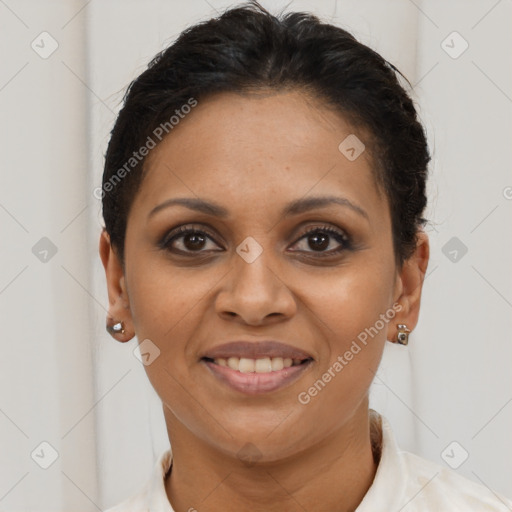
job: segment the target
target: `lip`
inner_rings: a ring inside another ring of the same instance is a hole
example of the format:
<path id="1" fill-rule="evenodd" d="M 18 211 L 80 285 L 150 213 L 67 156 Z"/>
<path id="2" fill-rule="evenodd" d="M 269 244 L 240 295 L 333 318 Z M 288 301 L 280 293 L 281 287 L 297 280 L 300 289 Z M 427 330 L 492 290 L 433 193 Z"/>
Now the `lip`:
<path id="1" fill-rule="evenodd" d="M 209 360 L 202 358 L 201 363 L 205 365 L 215 377 L 235 390 L 250 395 L 257 395 L 278 390 L 290 385 L 301 377 L 311 367 L 313 360 L 309 359 L 298 365 L 285 368 L 281 370 L 263 373 L 243 373 L 225 366 L 221 366 Z"/>
<path id="2" fill-rule="evenodd" d="M 262 341 L 234 341 L 222 344 L 207 350 L 202 354 L 201 359 L 206 358 L 211 359 L 235 357 L 254 359 L 269 357 L 278 357 L 304 360 L 307 359 L 314 359 L 310 354 L 300 349 L 284 343 L 272 340 L 264 340 Z"/>

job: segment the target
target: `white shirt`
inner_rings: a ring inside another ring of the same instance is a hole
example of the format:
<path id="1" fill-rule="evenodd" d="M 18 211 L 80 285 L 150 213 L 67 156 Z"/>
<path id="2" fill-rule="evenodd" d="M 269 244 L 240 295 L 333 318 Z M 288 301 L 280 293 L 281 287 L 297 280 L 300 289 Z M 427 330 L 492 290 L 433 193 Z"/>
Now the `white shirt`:
<path id="1" fill-rule="evenodd" d="M 372 411 L 371 419 L 381 436 L 380 459 L 374 479 L 364 498 L 357 508 L 355 512 L 478 512 L 512 512 L 512 501 L 492 491 L 486 487 L 463 477 L 454 471 L 408 452 L 399 450 L 389 423 L 383 416 Z M 104 512 L 174 512 L 168 500 L 164 486 L 165 476 L 171 466 L 173 453 L 168 449 L 159 457 L 150 479 L 138 493 L 127 500 Z"/>

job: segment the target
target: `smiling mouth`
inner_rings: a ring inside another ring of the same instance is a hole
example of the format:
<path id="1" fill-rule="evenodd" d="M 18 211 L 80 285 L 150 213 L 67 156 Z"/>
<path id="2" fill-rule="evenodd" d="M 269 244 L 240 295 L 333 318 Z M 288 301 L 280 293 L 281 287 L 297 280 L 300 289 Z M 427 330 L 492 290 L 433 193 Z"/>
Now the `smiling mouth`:
<path id="1" fill-rule="evenodd" d="M 211 375 L 215 377 L 215 381 L 245 395 L 259 395 L 279 390 L 289 386 L 310 370 L 314 361 L 312 358 L 298 359 L 275 357 L 266 357 L 254 359 L 241 357 L 217 358 L 202 357 L 201 361 L 209 371 Z"/>

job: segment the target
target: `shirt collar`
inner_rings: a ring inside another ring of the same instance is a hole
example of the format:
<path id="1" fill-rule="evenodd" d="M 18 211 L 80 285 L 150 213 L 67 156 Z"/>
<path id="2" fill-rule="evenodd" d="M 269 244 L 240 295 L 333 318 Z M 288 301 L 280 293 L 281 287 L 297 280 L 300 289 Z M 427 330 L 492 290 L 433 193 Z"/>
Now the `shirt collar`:
<path id="1" fill-rule="evenodd" d="M 375 411 L 370 410 L 370 426 L 372 433 L 372 439 L 381 436 L 380 451 L 380 459 L 374 479 L 370 487 L 355 512 L 373 512 L 376 510 L 399 510 L 402 503 L 406 485 L 406 470 L 403 459 L 401 458 L 398 446 L 390 425 L 386 418 Z"/>
<path id="2" fill-rule="evenodd" d="M 174 512 L 167 497 L 165 486 L 165 478 L 171 467 L 172 463 L 172 452 L 170 448 L 161 454 L 155 466 L 149 487 L 149 512 Z"/>

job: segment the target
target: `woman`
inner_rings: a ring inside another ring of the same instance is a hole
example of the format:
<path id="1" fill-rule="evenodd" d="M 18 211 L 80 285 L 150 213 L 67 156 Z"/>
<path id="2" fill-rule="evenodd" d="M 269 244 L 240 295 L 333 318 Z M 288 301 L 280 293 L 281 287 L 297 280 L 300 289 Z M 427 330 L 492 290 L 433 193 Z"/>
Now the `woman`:
<path id="1" fill-rule="evenodd" d="M 162 454 L 149 481 L 141 491 L 110 511 L 365 511 L 510 510 L 511 502 L 445 468 L 398 449 L 387 420 L 369 408 L 368 393 L 387 339 L 405 345 L 418 320 L 421 292 L 429 257 L 429 241 L 423 230 L 427 168 L 430 157 L 424 132 L 411 100 L 396 78 L 397 69 L 341 28 L 325 24 L 309 14 L 294 13 L 276 18 L 254 2 L 187 29 L 175 43 L 152 60 L 147 70 L 130 85 L 107 150 L 102 190 L 105 227 L 100 238 L 100 254 L 106 273 L 110 306 L 107 329 L 121 343 L 137 336 L 147 374 L 162 403 L 171 449 Z"/>

